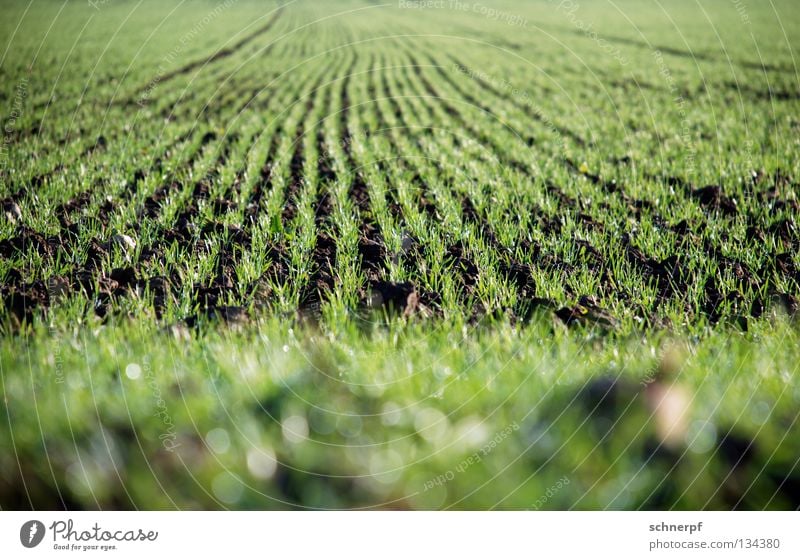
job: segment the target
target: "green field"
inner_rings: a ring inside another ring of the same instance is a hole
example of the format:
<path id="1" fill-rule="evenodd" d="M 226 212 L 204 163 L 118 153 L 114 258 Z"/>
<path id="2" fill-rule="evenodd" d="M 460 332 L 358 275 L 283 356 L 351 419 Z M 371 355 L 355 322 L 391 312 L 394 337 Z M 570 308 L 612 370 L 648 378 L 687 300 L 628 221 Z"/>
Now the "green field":
<path id="1" fill-rule="evenodd" d="M 203 509 L 377 508 L 400 509 L 795 509 L 800 507 L 800 229 L 800 79 L 793 50 L 800 47 L 800 14 L 792 1 L 591 0 L 376 2 L 366 0 L 262 2 L 251 0 L 56 2 L 7 1 L 0 27 L 0 199 L 0 407 L 0 508 Z"/>

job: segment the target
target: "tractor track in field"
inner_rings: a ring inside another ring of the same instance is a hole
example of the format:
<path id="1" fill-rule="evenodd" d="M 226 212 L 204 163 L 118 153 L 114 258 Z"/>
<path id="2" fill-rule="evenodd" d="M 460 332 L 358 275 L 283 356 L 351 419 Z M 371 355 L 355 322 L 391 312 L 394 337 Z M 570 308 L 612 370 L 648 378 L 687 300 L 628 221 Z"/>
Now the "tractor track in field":
<path id="1" fill-rule="evenodd" d="M 402 74 L 395 78 L 395 85 L 399 91 L 410 92 L 418 99 L 421 106 L 427 116 L 429 122 L 434 123 L 442 119 L 438 119 L 436 112 L 426 98 L 430 98 L 430 95 L 426 93 L 420 82 L 419 85 L 413 73 L 414 65 L 410 64 L 402 65 Z M 450 138 L 455 149 L 469 149 L 459 134 L 451 134 Z M 483 163 L 490 166 L 496 164 L 497 160 L 488 156 L 482 149 L 476 156 L 480 158 Z"/>
<path id="2" fill-rule="evenodd" d="M 472 137 L 476 138 L 481 145 L 490 147 L 493 153 L 498 154 L 498 158 L 502 154 L 501 160 L 512 168 L 526 176 L 530 176 L 532 172 L 531 167 L 506 154 L 504 149 L 490 136 L 470 123 L 468 119 L 449 102 L 447 97 L 443 97 L 430 82 L 422 71 L 423 67 L 411 53 L 407 53 L 414 67 L 414 71 L 417 76 L 430 96 L 441 103 L 446 113 L 458 123 L 463 129 L 468 131 Z M 434 65 L 440 75 L 447 76 L 438 66 Z M 464 103 L 475 105 L 467 100 Z"/>
<path id="3" fill-rule="evenodd" d="M 215 75 L 195 85 L 187 98 L 182 92 L 175 101 L 166 104 L 157 115 L 152 117 L 154 121 L 156 116 L 166 121 L 181 121 L 188 117 L 188 113 L 194 110 L 191 100 L 197 97 L 204 87 L 213 87 L 218 81 Z M 69 162 L 60 162 L 59 166 L 66 167 L 83 158 L 98 149 L 117 141 L 126 131 L 118 128 L 102 132 L 96 138 L 94 142 L 89 142 L 74 160 Z M 41 135 L 42 131 L 43 121 L 40 121 L 39 126 L 31 129 L 27 135 L 20 136 L 19 140 Z M 240 84 L 236 84 L 229 88 L 237 90 L 253 80 L 249 78 Z M 69 137 L 65 136 L 58 141 L 58 146 L 63 146 L 69 141 Z M 40 178 L 44 179 L 52 175 L 54 170 L 41 173 Z M 83 128 L 88 125 L 82 122 L 81 127 L 77 132 L 81 137 L 85 135 Z M 105 122 L 109 120 L 107 109 L 116 104 L 111 103 L 103 113 Z M 174 112 L 179 102 L 184 113 Z M 51 114 L 51 120 L 57 120 L 61 113 Z M 220 111 L 212 110 L 208 116 L 215 116 Z M 120 122 L 128 122 L 128 118 Z M 222 102 L 216 104 L 222 107 Z M 77 114 L 75 109 L 72 116 Z"/>
<path id="4" fill-rule="evenodd" d="M 97 154 L 106 153 L 110 144 L 119 140 L 125 131 L 119 130 L 110 135 L 108 139 L 103 135 L 98 136 L 94 141 L 89 143 L 71 160 L 67 162 L 60 162 L 52 168 L 33 177 L 27 184 L 17 185 L 16 190 L 6 198 L 16 203 L 22 202 L 34 194 L 35 189 L 39 188 L 56 175 L 68 168 L 78 161 L 85 162 L 89 161 Z M 212 107 L 210 114 L 206 104 L 205 118 L 213 117 L 218 118 L 226 108 L 232 105 L 238 98 L 222 99 Z M 194 112 L 195 116 L 192 121 L 197 122 L 197 111 L 188 105 L 183 111 L 185 115 L 181 113 L 175 115 L 175 120 L 180 120 Z M 85 196 L 84 191 L 73 196 L 74 201 L 69 200 L 64 202 L 65 207 L 75 206 L 74 202 Z M 190 129 L 175 141 L 176 145 L 192 134 L 194 129 Z M 240 109 L 250 101 L 240 104 Z M 158 159 L 162 156 L 154 156 L 154 161 Z"/>
<path id="5" fill-rule="evenodd" d="M 427 55 L 431 65 L 446 83 L 450 85 L 454 92 L 469 104 L 474 106 L 493 118 L 496 111 L 462 88 L 431 55 Z M 516 101 L 510 96 L 504 94 L 474 74 L 470 74 L 481 86 L 500 100 L 517 105 Z M 558 133 L 569 137 L 580 146 L 587 146 L 586 140 L 570 130 L 550 123 Z M 567 196 L 559 187 L 548 181 L 547 188 L 571 207 L 576 207 L 576 201 Z M 528 117 L 543 124 L 547 124 L 545 120 L 534 111 L 529 111 L 523 104 L 519 107 Z M 510 165 L 524 174 L 530 175 L 530 171 L 525 168 L 524 164 L 508 158 L 504 158 Z M 603 184 L 609 192 L 617 192 L 620 188 L 614 181 Z M 568 168 L 577 174 L 578 168 L 569 159 L 565 158 Z M 469 71 L 469 68 L 451 55 L 449 57 L 456 65 Z M 529 147 L 535 144 L 535 137 L 525 136 L 524 141 Z M 496 145 L 492 144 L 494 154 L 503 153 Z M 513 136 L 521 138 L 520 132 L 512 128 Z M 590 176 L 595 184 L 600 182 L 598 177 Z M 509 128 L 508 124 L 503 124 L 504 128 Z"/>
<path id="6" fill-rule="evenodd" d="M 453 90 L 464 102 L 477 108 L 493 119 L 497 119 L 494 110 L 473 95 L 463 89 L 430 54 L 427 54 L 431 66 L 436 72 Z M 503 154 L 502 161 L 525 175 L 532 176 L 530 167 L 507 155 L 499 145 L 485 133 L 481 133 L 478 137 L 482 143 L 492 147 L 492 153 Z M 522 137 L 519 130 L 512 128 L 509 124 L 500 122 L 504 128 L 510 132 L 513 137 L 520 141 L 524 141 L 528 149 L 535 143 L 535 138 L 528 136 Z M 508 101 L 504 96 L 483 82 L 476 78 L 489 92 L 494 93 L 500 99 Z M 466 119 L 455 108 L 451 106 L 460 123 L 466 123 Z M 585 141 L 576 135 L 575 141 L 581 145 L 585 145 Z M 571 136 L 575 134 L 565 129 L 563 133 Z M 425 86 L 429 92 L 436 92 L 434 88 Z M 554 184 L 550 183 L 547 188 L 558 189 Z M 415 67 L 418 64 L 414 60 Z"/>
<path id="7" fill-rule="evenodd" d="M 498 89 L 484 79 L 456 57 L 449 53 L 447 57 L 462 71 L 484 89 L 489 92 L 494 96 L 515 107 L 531 119 L 546 127 L 551 127 L 557 131 L 560 135 L 568 137 L 581 147 L 585 147 L 587 144 L 586 140 L 578 134 L 567 128 L 556 124 L 551 120 L 545 118 L 529 104 L 521 103 L 520 100 L 509 93 Z M 492 115 L 495 112 L 490 108 L 485 106 L 473 97 L 468 98 L 464 97 Z M 530 140 L 526 137 L 526 141 Z"/>
<path id="8" fill-rule="evenodd" d="M 203 59 L 195 60 L 162 75 L 153 77 L 150 81 L 139 88 L 134 97 L 135 100 L 144 92 L 148 91 L 154 82 L 160 85 L 178 76 L 186 74 L 198 68 L 224 59 L 234 54 L 246 45 L 261 36 L 267 33 L 275 24 L 283 13 L 284 8 L 280 6 L 267 23 L 241 39 L 229 47 L 219 50 L 212 55 Z"/>

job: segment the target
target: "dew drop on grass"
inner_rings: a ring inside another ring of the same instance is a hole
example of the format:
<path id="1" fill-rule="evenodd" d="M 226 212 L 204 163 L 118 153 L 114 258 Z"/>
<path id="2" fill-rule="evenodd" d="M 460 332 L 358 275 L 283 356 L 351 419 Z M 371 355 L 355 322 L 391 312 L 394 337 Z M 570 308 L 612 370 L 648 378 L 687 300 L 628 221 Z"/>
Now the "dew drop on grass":
<path id="1" fill-rule="evenodd" d="M 707 453 L 716 444 L 717 434 L 716 426 L 710 422 L 702 420 L 697 420 L 691 424 L 686 434 L 686 443 L 690 451 L 697 454 Z"/>
<path id="2" fill-rule="evenodd" d="M 230 438 L 228 432 L 222 428 L 215 428 L 208 432 L 205 439 L 207 445 L 215 454 L 224 454 L 230 449 Z"/>
<path id="3" fill-rule="evenodd" d="M 449 430 L 449 423 L 446 416 L 442 412 L 434 408 L 430 407 L 424 409 L 417 413 L 414 423 L 414 426 L 418 433 L 426 440 L 430 442 L 436 442 L 442 440 L 447 434 Z"/>
<path id="4" fill-rule="evenodd" d="M 448 377 L 452 375 L 452 371 L 449 367 L 446 367 L 442 368 L 437 368 L 434 373 L 435 377 L 440 380 L 446 379 Z"/>
<path id="5" fill-rule="evenodd" d="M 273 451 L 268 448 L 253 448 L 248 451 L 247 456 L 247 466 L 251 475 L 257 478 L 264 480 L 271 478 L 275 473 L 277 466 L 277 461 Z"/>
<path id="6" fill-rule="evenodd" d="M 343 436 L 347 438 L 352 438 L 357 436 L 361 433 L 363 424 L 361 419 L 359 416 L 343 415 L 337 419 L 337 431 Z"/>
<path id="7" fill-rule="evenodd" d="M 472 415 L 458 422 L 456 426 L 456 431 L 455 440 L 468 449 L 474 449 L 480 447 L 486 441 L 490 440 L 490 434 L 485 424 L 478 415 Z"/>
<path id="8" fill-rule="evenodd" d="M 382 397 L 385 391 L 385 385 L 377 383 L 376 384 L 370 385 L 365 386 L 364 389 L 365 393 L 369 396 L 376 399 Z"/>
<path id="9" fill-rule="evenodd" d="M 771 407 L 767 402 L 763 401 L 759 401 L 752 406 L 751 413 L 751 418 L 754 423 L 758 425 L 762 425 L 766 423 L 769 419 L 771 415 L 772 411 Z"/>
<path id="10" fill-rule="evenodd" d="M 309 429 L 307 421 L 305 417 L 298 415 L 292 415 L 283 420 L 282 425 L 282 433 L 285 440 L 290 443 L 299 443 L 303 441 L 308 437 Z"/>
<path id="11" fill-rule="evenodd" d="M 369 461 L 369 470 L 377 482 L 384 484 L 392 484 L 399 480 L 403 470 L 404 464 L 404 460 L 402 456 L 394 450 L 389 449 L 385 451 L 372 454 Z"/>
<path id="12" fill-rule="evenodd" d="M 217 499 L 227 504 L 233 504 L 239 501 L 243 493 L 243 487 L 240 481 L 236 479 L 233 475 L 227 472 L 224 472 L 217 475 L 212 482 L 212 490 Z"/>
<path id="13" fill-rule="evenodd" d="M 314 408 L 310 409 L 308 421 L 311 429 L 316 433 L 322 435 L 330 435 L 335 429 L 335 418 L 332 414 L 320 408 Z"/>
<path id="14" fill-rule="evenodd" d="M 131 363 L 126 366 L 125 371 L 126 376 L 130 379 L 133 380 L 139 379 L 141 376 L 141 367 L 136 363 Z"/>
<path id="15" fill-rule="evenodd" d="M 391 400 L 390 402 L 385 403 L 382 409 L 381 422 L 387 426 L 393 426 L 399 424 L 402 419 L 402 412 L 399 406 Z"/>

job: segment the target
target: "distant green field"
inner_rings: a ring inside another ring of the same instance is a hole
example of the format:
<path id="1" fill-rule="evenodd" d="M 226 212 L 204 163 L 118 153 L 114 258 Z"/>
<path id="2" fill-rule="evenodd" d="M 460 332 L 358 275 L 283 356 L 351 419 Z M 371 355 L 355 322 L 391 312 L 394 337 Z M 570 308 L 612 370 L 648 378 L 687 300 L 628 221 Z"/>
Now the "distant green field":
<path id="1" fill-rule="evenodd" d="M 364 0 L 264 2 L 251 0 L 34 2 L 7 1 L 0 27 L 0 199 L 0 381 L 2 393 L 0 508 L 204 509 L 377 508 L 402 509 L 795 509 L 800 507 L 800 298 L 800 77 L 796 63 L 800 18 L 794 2 L 593 0 L 374 2 Z"/>

